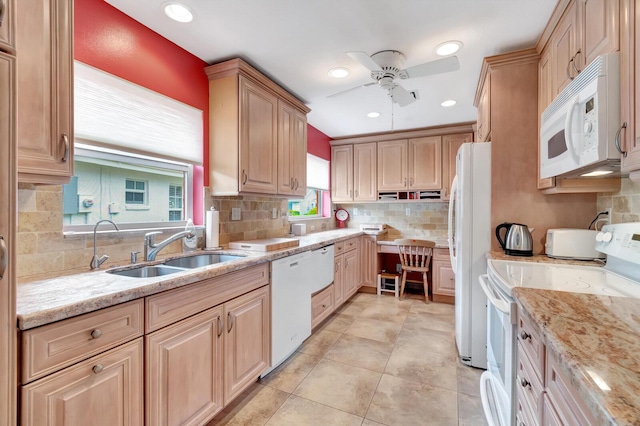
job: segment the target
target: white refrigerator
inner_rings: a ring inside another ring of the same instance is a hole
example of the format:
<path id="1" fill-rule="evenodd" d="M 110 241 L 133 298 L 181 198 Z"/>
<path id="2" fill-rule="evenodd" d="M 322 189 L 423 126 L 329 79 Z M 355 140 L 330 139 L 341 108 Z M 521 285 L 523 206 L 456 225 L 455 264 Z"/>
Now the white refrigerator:
<path id="1" fill-rule="evenodd" d="M 456 160 L 456 176 L 452 182 L 449 206 L 449 218 L 448 222 L 451 263 L 455 276 L 455 313 L 456 343 L 460 359 L 465 364 L 480 368 L 487 369 L 486 329 L 487 315 L 487 299 L 480 286 L 478 277 L 487 272 L 486 254 L 490 251 L 491 241 L 491 143 L 465 143 L 459 149 Z"/>

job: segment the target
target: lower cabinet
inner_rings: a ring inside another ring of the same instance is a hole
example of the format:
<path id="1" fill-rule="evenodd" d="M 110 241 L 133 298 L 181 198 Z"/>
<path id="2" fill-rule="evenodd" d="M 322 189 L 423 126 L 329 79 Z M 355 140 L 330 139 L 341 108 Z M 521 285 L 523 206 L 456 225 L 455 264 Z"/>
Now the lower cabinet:
<path id="1" fill-rule="evenodd" d="M 71 366 L 22 387 L 21 425 L 53 425 L 76 426 L 94 425 L 111 426 L 135 426 L 143 424 L 143 338 L 138 338 L 130 342 Z"/>
<path id="2" fill-rule="evenodd" d="M 342 255 L 336 255 L 334 259 L 334 300 L 336 306 L 340 306 L 344 301 L 344 294 L 343 290 L 344 284 L 344 270 L 343 272 L 344 256 Z"/>
<path id="3" fill-rule="evenodd" d="M 433 302 L 455 303 L 455 276 L 450 261 L 449 250 L 445 248 L 434 248 L 432 260 L 432 286 Z"/>
<path id="4" fill-rule="evenodd" d="M 361 286 L 371 287 L 375 289 L 377 286 L 377 273 L 378 269 L 377 262 L 377 247 L 376 236 L 370 235 L 363 235 L 361 238 L 359 250 L 360 255 L 361 273 L 360 280 L 361 278 Z"/>
<path id="5" fill-rule="evenodd" d="M 335 287 L 333 283 L 323 290 L 312 296 L 312 321 L 311 326 L 314 328 L 332 313 L 338 305 L 335 302 Z"/>
<path id="6" fill-rule="evenodd" d="M 343 292 L 345 301 L 357 292 L 360 286 L 360 266 L 358 249 L 344 253 L 344 266 L 343 271 L 344 275 L 343 286 Z"/>

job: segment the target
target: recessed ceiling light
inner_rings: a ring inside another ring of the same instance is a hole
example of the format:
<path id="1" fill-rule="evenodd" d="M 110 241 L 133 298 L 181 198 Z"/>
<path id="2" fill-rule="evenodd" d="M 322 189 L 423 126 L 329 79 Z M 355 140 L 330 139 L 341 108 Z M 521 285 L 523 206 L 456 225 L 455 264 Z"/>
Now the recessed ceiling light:
<path id="1" fill-rule="evenodd" d="M 338 67 L 336 68 L 331 69 L 328 71 L 328 75 L 334 78 L 343 78 L 349 75 L 350 72 L 348 68 Z"/>
<path id="2" fill-rule="evenodd" d="M 581 176 L 585 177 L 589 177 L 600 176 L 610 174 L 614 172 L 612 171 L 607 171 L 601 170 L 603 171 L 595 171 L 588 173 L 582 174 Z"/>
<path id="3" fill-rule="evenodd" d="M 194 14 L 192 10 L 184 4 L 177 2 L 165 2 L 162 6 L 165 13 L 169 18 L 178 22 L 185 23 L 191 22 L 194 18 Z"/>
<path id="4" fill-rule="evenodd" d="M 380 117 L 381 114 L 378 112 L 371 112 L 367 114 L 367 117 L 371 118 L 375 118 Z"/>
<path id="5" fill-rule="evenodd" d="M 445 107 L 449 107 L 455 105 L 456 103 L 456 101 L 454 100 L 446 100 L 441 103 L 441 106 Z"/>
<path id="6" fill-rule="evenodd" d="M 459 41 L 448 41 L 438 45 L 435 50 L 436 54 L 440 56 L 446 56 L 451 55 L 455 53 L 462 48 L 463 44 Z"/>

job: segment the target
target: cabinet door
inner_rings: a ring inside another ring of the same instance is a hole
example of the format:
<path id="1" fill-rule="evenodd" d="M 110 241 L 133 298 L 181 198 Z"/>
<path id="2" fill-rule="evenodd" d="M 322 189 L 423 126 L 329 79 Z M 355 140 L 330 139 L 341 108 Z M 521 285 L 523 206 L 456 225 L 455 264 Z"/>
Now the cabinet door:
<path id="1" fill-rule="evenodd" d="M 580 6 L 584 9 L 581 14 L 584 18 L 583 30 L 584 38 L 584 61 L 581 66 L 585 66 L 598 56 L 607 53 L 614 52 L 619 50 L 619 0 L 580 0 Z"/>
<path id="2" fill-rule="evenodd" d="M 82 426 L 89 424 L 97 426 L 135 426 L 143 424 L 143 346 L 142 337 L 135 340 L 22 387 L 21 425 L 49 425 Z"/>
<path id="3" fill-rule="evenodd" d="M 579 69 L 582 52 L 578 55 L 579 46 L 578 41 L 579 37 L 577 5 L 574 1 L 565 11 L 555 30 L 550 40 L 553 57 L 552 61 L 553 67 L 553 98 L 564 89 L 577 74 L 577 70 Z"/>
<path id="4" fill-rule="evenodd" d="M 359 249 L 344 252 L 344 272 L 343 291 L 345 301 L 349 299 L 352 295 L 356 293 L 360 285 Z"/>
<path id="5" fill-rule="evenodd" d="M 333 202 L 353 201 L 353 145 L 343 145 L 341 146 L 335 146 L 331 148 L 331 196 Z"/>
<path id="6" fill-rule="evenodd" d="M 410 190 L 434 190 L 441 189 L 442 185 L 442 170 L 441 166 L 442 160 L 442 138 L 438 136 L 410 139 L 408 142 L 408 186 Z"/>
<path id="7" fill-rule="evenodd" d="M 406 190 L 408 186 L 407 177 L 407 140 L 392 141 L 379 142 L 377 151 L 378 173 L 378 191 L 397 190 Z"/>
<path id="8" fill-rule="evenodd" d="M 307 119 L 306 115 L 296 110 L 294 122 L 294 138 L 292 146 L 293 175 L 294 181 L 294 195 L 301 196 L 305 196 L 307 189 L 307 184 L 306 180 L 307 174 Z"/>
<path id="9" fill-rule="evenodd" d="M 361 274 L 361 286 L 377 287 L 376 279 L 377 281 L 377 245 L 375 236 L 363 235 L 361 238 L 361 242 L 359 250 L 360 254 Z"/>
<path id="10" fill-rule="evenodd" d="M 17 13 L 16 43 L 20 48 L 20 59 L 17 64 L 18 68 L 18 127 L 18 168 L 20 181 L 38 183 L 67 183 L 73 173 L 73 48 L 72 40 L 73 0 L 20 0 L 20 8 L 27 13 Z"/>
<path id="11" fill-rule="evenodd" d="M 442 261 L 434 262 L 433 279 L 433 294 L 436 295 L 451 296 L 455 297 L 455 276 L 451 266 L 446 262 Z"/>
<path id="12" fill-rule="evenodd" d="M 189 425 L 203 424 L 223 408 L 223 307 L 218 306 L 150 334 L 146 336 L 146 424 L 150 426 Z"/>
<path id="13" fill-rule="evenodd" d="M 15 0 L 0 0 L 0 50 L 3 50 L 11 52 L 15 52 L 15 12 L 16 14 Z"/>
<path id="14" fill-rule="evenodd" d="M 0 200 L 0 254 L 6 261 L 6 267 L 0 273 L 0 424 L 16 425 L 16 415 L 17 399 L 15 382 L 17 384 L 16 335 L 15 322 L 16 314 L 15 309 L 16 295 L 15 270 L 16 212 L 16 144 L 15 130 L 16 126 L 16 92 L 15 88 L 16 70 L 15 58 L 0 52 L 0 142 Z"/>
<path id="15" fill-rule="evenodd" d="M 376 143 L 369 143 L 365 144 L 357 144 L 353 146 L 353 180 L 354 192 L 353 201 L 373 201 L 377 200 L 376 179 L 376 169 L 377 165 L 376 158 L 376 154 L 377 148 Z"/>
<path id="16" fill-rule="evenodd" d="M 539 132 L 542 124 L 541 117 L 544 111 L 553 100 L 553 93 L 554 89 L 551 59 L 552 55 L 550 53 L 551 49 L 547 48 L 543 52 L 539 62 L 538 85 L 538 140 L 539 142 Z M 539 176 L 540 170 L 540 155 L 539 151 L 541 145 L 537 142 L 537 148 L 538 156 L 537 160 L 538 166 L 537 170 L 538 176 L 538 189 L 545 189 L 555 186 L 555 177 L 541 179 Z"/>
<path id="17" fill-rule="evenodd" d="M 472 142 L 473 140 L 473 136 L 470 132 L 466 134 L 456 134 L 444 136 L 442 144 L 442 200 L 448 200 L 450 196 L 451 184 L 456 174 L 456 158 L 458 150 L 463 143 Z"/>
<path id="18" fill-rule="evenodd" d="M 622 157 L 622 170 L 628 172 L 640 170 L 640 126 L 640 107 L 636 104 L 636 100 L 640 100 L 640 78 L 640 67 L 636 63 L 639 56 L 640 42 L 640 17 L 636 17 L 638 2 L 631 0 L 621 0 L 622 16 L 627 18 L 622 20 L 621 37 L 621 120 L 627 127 L 621 133 L 623 149 L 628 154 Z"/>
<path id="19" fill-rule="evenodd" d="M 295 108 L 284 102 L 278 99 L 278 154 L 277 158 L 278 194 L 291 195 L 295 192 L 294 169 L 294 162 L 295 128 Z"/>
<path id="20" fill-rule="evenodd" d="M 344 266 L 343 268 L 344 260 L 344 255 L 340 254 L 335 256 L 334 261 L 334 292 L 335 308 L 339 307 L 344 301 Z"/>
<path id="21" fill-rule="evenodd" d="M 477 139 L 480 142 L 484 142 L 490 140 L 491 124 L 491 78 L 490 73 L 487 73 L 484 80 L 478 106 L 478 116 Z"/>
<path id="22" fill-rule="evenodd" d="M 247 192 L 277 194 L 277 98 L 258 85 L 240 76 L 240 145 L 239 149 L 240 167 L 240 191 Z"/>
<path id="23" fill-rule="evenodd" d="M 224 401 L 226 405 L 241 393 L 248 386 L 253 383 L 270 364 L 270 326 L 269 287 L 265 286 L 224 304 L 224 315 L 226 326 L 225 335 L 224 362 L 225 366 L 224 381 Z"/>

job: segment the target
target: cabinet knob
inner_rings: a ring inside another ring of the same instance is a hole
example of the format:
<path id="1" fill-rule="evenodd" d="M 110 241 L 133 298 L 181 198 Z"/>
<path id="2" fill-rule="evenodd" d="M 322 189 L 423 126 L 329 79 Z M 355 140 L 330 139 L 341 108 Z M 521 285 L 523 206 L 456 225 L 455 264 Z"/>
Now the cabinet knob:
<path id="1" fill-rule="evenodd" d="M 98 364 L 93 367 L 92 370 L 95 374 L 99 374 L 100 373 L 104 370 L 104 366 L 102 364 Z"/>
<path id="2" fill-rule="evenodd" d="M 230 332 L 231 332 L 232 329 L 234 324 L 234 318 L 229 311 L 228 316 L 228 327 L 227 331 Z"/>
<path id="3" fill-rule="evenodd" d="M 248 176 L 245 170 L 243 168 L 242 173 L 242 183 L 244 186 L 247 182 L 248 178 Z"/>
<path id="4" fill-rule="evenodd" d="M 521 386 L 525 388 L 530 387 L 531 385 L 531 383 L 524 378 L 523 377 L 520 381 Z"/>
<path id="5" fill-rule="evenodd" d="M 324 303 L 322 306 L 323 310 L 324 309 L 327 307 Z"/>
<path id="6" fill-rule="evenodd" d="M 522 340 L 524 340 L 531 339 L 531 335 L 525 332 L 526 331 L 521 331 L 520 336 Z"/>
<path id="7" fill-rule="evenodd" d="M 217 337 L 219 337 L 222 335 L 223 329 L 223 324 L 221 316 L 218 316 L 217 319 L 217 329 L 218 327 L 217 333 Z"/>
<path id="8" fill-rule="evenodd" d="M 97 339 L 102 336 L 102 331 L 99 329 L 95 329 L 91 331 L 91 336 L 93 339 Z"/>
<path id="9" fill-rule="evenodd" d="M 8 253 L 6 243 L 3 237 L 3 236 L 0 235 L 0 279 L 2 279 L 7 267 L 8 263 Z"/>

